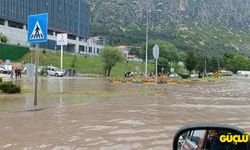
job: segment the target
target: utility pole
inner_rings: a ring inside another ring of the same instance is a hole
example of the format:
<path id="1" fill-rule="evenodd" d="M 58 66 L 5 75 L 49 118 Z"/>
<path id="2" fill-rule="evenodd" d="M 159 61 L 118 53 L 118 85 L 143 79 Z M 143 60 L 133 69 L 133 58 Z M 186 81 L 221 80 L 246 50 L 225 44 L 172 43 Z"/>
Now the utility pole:
<path id="1" fill-rule="evenodd" d="M 207 71 L 207 60 L 205 55 L 204 60 L 204 73 L 206 77 Z"/>
<path id="2" fill-rule="evenodd" d="M 148 33 L 149 19 L 149 12 L 147 9 L 147 19 L 146 32 L 146 52 L 145 65 L 145 76 L 147 76 L 147 71 L 148 57 Z"/>
<path id="3" fill-rule="evenodd" d="M 151 8 L 140 9 L 141 10 L 136 11 L 136 12 L 145 10 L 146 11 L 146 15 L 147 19 L 145 20 L 147 20 L 146 27 L 146 51 L 145 66 L 145 76 L 147 76 L 148 72 L 148 46 L 149 32 L 148 34 L 149 30 L 149 16 L 152 11 L 160 12 L 163 10 L 158 9 L 154 9 L 157 7 L 162 5 L 161 1 L 160 3 L 159 3 L 155 6 Z M 136 5 L 137 5 L 141 8 L 141 6 L 139 2 L 137 1 L 132 2 Z"/>

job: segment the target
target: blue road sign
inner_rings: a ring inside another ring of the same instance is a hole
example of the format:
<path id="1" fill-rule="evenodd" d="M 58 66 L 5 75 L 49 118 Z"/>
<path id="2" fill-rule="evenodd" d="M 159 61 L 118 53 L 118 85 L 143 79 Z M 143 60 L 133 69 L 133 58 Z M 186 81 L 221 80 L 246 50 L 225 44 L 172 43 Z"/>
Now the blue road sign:
<path id="1" fill-rule="evenodd" d="M 46 13 L 42 14 L 30 15 L 28 18 L 28 43 L 32 43 L 45 42 L 47 41 L 48 22 L 48 13 Z"/>

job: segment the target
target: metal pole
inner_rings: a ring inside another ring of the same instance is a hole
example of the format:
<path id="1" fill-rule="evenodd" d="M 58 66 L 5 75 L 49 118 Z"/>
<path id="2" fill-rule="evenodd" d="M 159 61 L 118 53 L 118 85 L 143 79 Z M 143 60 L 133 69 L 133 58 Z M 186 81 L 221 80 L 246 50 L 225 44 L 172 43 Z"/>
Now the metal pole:
<path id="1" fill-rule="evenodd" d="M 220 70 L 220 58 L 218 56 L 218 73 Z"/>
<path id="2" fill-rule="evenodd" d="M 157 67 L 158 59 L 156 59 L 156 85 L 158 82 L 158 68 Z"/>
<path id="3" fill-rule="evenodd" d="M 204 67 L 205 77 L 207 73 L 207 61 L 205 56 L 205 69 Z"/>
<path id="4" fill-rule="evenodd" d="M 30 63 L 32 64 L 33 63 L 32 58 L 32 50 L 31 53 L 31 59 Z"/>
<path id="5" fill-rule="evenodd" d="M 61 71 L 63 67 L 63 45 L 61 45 Z"/>
<path id="6" fill-rule="evenodd" d="M 148 70 L 147 72 L 148 57 L 148 32 L 149 28 L 148 30 L 149 22 L 149 12 L 147 9 L 147 19 L 146 32 L 146 52 L 145 65 L 145 76 L 147 76 L 148 72 L 147 74 Z"/>
<path id="7" fill-rule="evenodd" d="M 78 38 L 80 35 L 79 36 L 80 32 L 80 0 L 78 2 L 79 7 L 78 5 Z"/>
<path id="8" fill-rule="evenodd" d="M 38 68 L 39 58 L 38 43 L 36 43 L 35 56 L 35 84 L 34 99 L 34 105 L 37 106 L 37 97 L 38 93 L 37 95 L 38 91 L 37 89 L 38 87 Z"/>

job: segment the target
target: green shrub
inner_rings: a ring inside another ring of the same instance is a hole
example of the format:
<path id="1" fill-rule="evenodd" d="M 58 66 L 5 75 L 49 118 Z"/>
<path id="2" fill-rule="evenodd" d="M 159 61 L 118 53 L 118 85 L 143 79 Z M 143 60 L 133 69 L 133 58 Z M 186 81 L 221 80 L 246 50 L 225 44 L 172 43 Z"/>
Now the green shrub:
<path id="1" fill-rule="evenodd" d="M 1 83 L 0 86 L 0 90 L 5 93 L 20 93 L 21 91 L 21 90 L 20 86 L 16 85 L 11 82 L 3 82 L 5 83 Z"/>
<path id="2" fill-rule="evenodd" d="M 46 50 L 44 49 L 43 48 L 42 54 L 46 54 Z"/>
<path id="3" fill-rule="evenodd" d="M 0 39 L 2 43 L 7 43 L 8 41 L 8 37 L 6 35 L 2 34 L 0 36 L 1 39 Z"/>
<path id="4" fill-rule="evenodd" d="M 42 68 L 40 72 L 39 71 L 39 76 L 45 76 L 46 75 L 46 71 L 45 68 Z"/>
<path id="5" fill-rule="evenodd" d="M 0 83 L 2 83 L 3 79 L 1 77 L 0 79 Z"/>
<path id="6" fill-rule="evenodd" d="M 0 43 L 0 59 L 3 60 L 9 59 L 9 60 L 13 61 L 18 60 L 24 56 L 25 54 L 29 52 L 29 48 L 25 47 L 18 46 L 14 45 L 11 45 Z"/>

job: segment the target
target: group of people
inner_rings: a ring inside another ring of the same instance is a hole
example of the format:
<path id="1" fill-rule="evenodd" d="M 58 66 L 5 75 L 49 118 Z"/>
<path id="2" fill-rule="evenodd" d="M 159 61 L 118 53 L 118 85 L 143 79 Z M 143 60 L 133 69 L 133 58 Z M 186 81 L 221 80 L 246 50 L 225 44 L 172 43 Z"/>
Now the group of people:
<path id="1" fill-rule="evenodd" d="M 10 73 L 10 78 L 13 79 L 14 79 L 15 76 L 15 79 L 23 77 L 21 75 L 22 69 L 20 68 L 15 68 L 13 67 Z"/>

